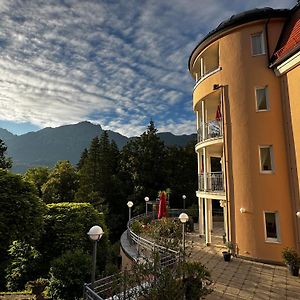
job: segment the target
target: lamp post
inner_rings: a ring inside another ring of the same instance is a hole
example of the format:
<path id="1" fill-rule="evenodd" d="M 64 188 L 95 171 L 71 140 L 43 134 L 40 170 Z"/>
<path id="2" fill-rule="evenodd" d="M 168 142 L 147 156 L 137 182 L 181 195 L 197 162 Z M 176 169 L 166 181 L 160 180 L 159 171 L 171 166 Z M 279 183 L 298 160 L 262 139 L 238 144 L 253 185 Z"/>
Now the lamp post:
<path id="1" fill-rule="evenodd" d="M 183 203 L 183 207 L 185 210 L 185 205 L 186 195 L 182 195 Z"/>
<path id="2" fill-rule="evenodd" d="M 96 263 L 97 243 L 101 238 L 104 233 L 101 227 L 97 225 L 91 227 L 88 233 L 87 233 L 94 244 L 93 251 L 92 267 L 91 280 L 91 285 L 92 291 L 94 288 L 95 279 Z"/>
<path id="3" fill-rule="evenodd" d="M 182 225 L 182 239 L 183 255 L 183 259 L 185 262 L 185 223 L 189 220 L 189 216 L 185 213 L 181 213 L 179 216 L 179 220 L 181 221 Z"/>
<path id="4" fill-rule="evenodd" d="M 148 205 L 149 197 L 146 196 L 144 199 L 146 204 L 146 217 L 148 214 L 148 208 L 147 210 Z"/>
<path id="5" fill-rule="evenodd" d="M 131 201 L 129 201 L 128 200 L 127 205 L 129 209 L 129 222 L 131 218 L 131 207 L 133 206 L 133 202 Z"/>

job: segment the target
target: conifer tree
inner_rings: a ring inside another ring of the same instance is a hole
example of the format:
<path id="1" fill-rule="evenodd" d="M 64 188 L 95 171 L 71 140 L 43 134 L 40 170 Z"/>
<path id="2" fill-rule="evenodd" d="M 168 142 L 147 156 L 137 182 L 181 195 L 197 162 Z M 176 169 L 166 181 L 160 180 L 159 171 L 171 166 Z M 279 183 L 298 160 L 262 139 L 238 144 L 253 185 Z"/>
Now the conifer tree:
<path id="1" fill-rule="evenodd" d="M 157 192 L 162 189 L 166 189 L 166 184 L 165 167 L 164 169 L 166 151 L 164 143 L 157 134 L 157 130 L 152 119 L 147 129 L 139 138 L 133 139 L 125 145 L 122 151 L 121 167 L 123 172 L 129 177 L 133 186 L 132 196 L 133 200 L 140 201 L 142 207 L 144 207 L 144 202 L 143 200 L 146 195 L 153 199 L 157 198 Z"/>
<path id="2" fill-rule="evenodd" d="M 85 148 L 82 153 L 79 161 L 77 164 L 77 170 L 80 170 L 84 164 L 84 163 L 88 156 L 88 152 L 87 148 Z"/>
<path id="3" fill-rule="evenodd" d="M 5 169 L 10 169 L 12 166 L 12 162 L 11 158 L 7 158 L 5 155 L 6 150 L 7 152 L 7 147 L 4 142 L 4 141 L 0 139 L 0 168 Z"/>

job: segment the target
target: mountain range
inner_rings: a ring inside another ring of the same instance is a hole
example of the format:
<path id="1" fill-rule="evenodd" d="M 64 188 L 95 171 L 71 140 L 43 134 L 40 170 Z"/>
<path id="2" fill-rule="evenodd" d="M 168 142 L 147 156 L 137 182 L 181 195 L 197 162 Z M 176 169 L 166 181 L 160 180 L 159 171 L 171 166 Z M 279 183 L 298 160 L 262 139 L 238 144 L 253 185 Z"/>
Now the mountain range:
<path id="1" fill-rule="evenodd" d="M 92 139 L 96 136 L 100 136 L 103 131 L 100 125 L 96 125 L 86 121 L 75 124 L 62 126 L 54 128 L 48 127 L 35 132 L 31 132 L 21 135 L 15 135 L 5 129 L 0 128 L 0 137 L 5 143 L 8 148 L 7 155 L 13 159 L 13 166 L 12 171 L 18 173 L 23 173 L 29 168 L 37 166 L 44 166 L 53 167 L 58 160 L 68 160 L 74 165 L 78 163 L 81 154 L 84 148 L 88 148 Z M 169 132 L 158 133 L 158 135 L 165 143 L 168 146 L 174 145 L 179 146 L 184 146 L 189 142 L 196 139 L 196 134 L 186 135 L 175 135 Z M 107 130 L 109 138 L 115 141 L 120 149 L 131 139 L 116 132 Z"/>

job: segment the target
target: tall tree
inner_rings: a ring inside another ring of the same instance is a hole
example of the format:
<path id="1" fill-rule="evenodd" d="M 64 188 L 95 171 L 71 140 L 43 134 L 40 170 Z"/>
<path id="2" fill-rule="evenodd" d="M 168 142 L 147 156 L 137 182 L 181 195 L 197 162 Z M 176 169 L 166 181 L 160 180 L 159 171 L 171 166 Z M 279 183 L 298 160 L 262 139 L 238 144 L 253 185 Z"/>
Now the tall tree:
<path id="1" fill-rule="evenodd" d="M 183 147 L 177 147 L 175 146 L 167 148 L 166 162 L 165 166 L 166 170 L 166 178 L 168 182 L 168 186 L 172 192 L 170 196 L 170 203 L 171 207 L 183 207 L 182 199 L 182 195 L 186 195 L 186 207 L 197 203 L 196 199 L 195 192 L 198 186 L 197 179 L 197 159 L 196 154 L 194 150 L 195 144 L 194 141 Z"/>
<path id="2" fill-rule="evenodd" d="M 133 185 L 132 197 L 136 204 L 144 205 L 144 197 L 148 195 L 151 199 L 155 199 L 159 190 L 167 188 L 166 182 L 165 169 L 164 164 L 165 166 L 166 149 L 163 141 L 161 141 L 158 135 L 153 121 L 151 120 L 147 130 L 138 138 L 133 139 L 125 145 L 122 151 L 121 165 L 122 171 L 128 175 Z"/>
<path id="3" fill-rule="evenodd" d="M 4 141 L 0 139 L 0 168 L 5 169 L 10 169 L 12 166 L 12 162 L 11 158 L 7 158 L 5 155 L 6 150 L 7 152 L 7 147 L 4 142 Z"/>
<path id="4" fill-rule="evenodd" d="M 38 196 L 39 196 L 41 199 L 43 194 L 42 191 L 42 186 L 47 182 L 50 172 L 49 168 L 47 167 L 34 167 L 36 168 L 31 168 L 27 170 L 23 177 L 25 180 L 26 181 L 30 182 L 34 187 Z"/>
<path id="5" fill-rule="evenodd" d="M 82 153 L 79 161 L 77 165 L 77 170 L 80 170 L 84 164 L 84 163 L 88 156 L 88 152 L 87 148 L 85 148 Z"/>
<path id="6" fill-rule="evenodd" d="M 72 202 L 78 187 L 78 177 L 75 169 L 69 161 L 59 161 L 51 172 L 47 181 L 42 187 L 43 196 L 43 200 L 47 203 L 68 202 Z"/>
<path id="7" fill-rule="evenodd" d="M 45 210 L 45 205 L 39 197 L 38 198 L 33 190 L 32 185 L 24 181 L 20 175 L 15 175 L 0 168 L 0 240 L 0 271 L 0 289 L 4 289 L 4 273 L 3 271 L 8 258 L 8 248 L 11 243 L 16 240 L 22 241 L 34 246 L 37 242 L 43 230 L 43 214 Z"/>
<path id="8" fill-rule="evenodd" d="M 101 164 L 100 145 L 99 138 L 95 137 L 92 141 L 89 149 L 87 157 L 84 162 L 84 163 L 79 172 L 79 188 L 75 196 L 76 202 L 89 202 L 99 209 L 103 208 L 102 206 L 104 202 L 103 196 L 101 192 Z"/>

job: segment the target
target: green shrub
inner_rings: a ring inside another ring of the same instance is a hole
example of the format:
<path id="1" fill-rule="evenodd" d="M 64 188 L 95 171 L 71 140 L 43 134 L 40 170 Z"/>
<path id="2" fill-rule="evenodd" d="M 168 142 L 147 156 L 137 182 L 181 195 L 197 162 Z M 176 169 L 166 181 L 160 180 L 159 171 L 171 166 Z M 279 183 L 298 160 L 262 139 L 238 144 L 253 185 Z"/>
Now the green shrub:
<path id="1" fill-rule="evenodd" d="M 52 298 L 58 300 L 71 300 L 78 299 L 82 297 L 83 286 L 85 282 L 90 282 L 91 262 L 91 256 L 86 254 L 80 249 L 76 249 L 73 251 L 68 251 L 63 254 L 58 258 L 52 261 L 51 265 L 50 274 L 50 278 L 49 293 Z"/>
<path id="2" fill-rule="evenodd" d="M 40 257 L 40 253 L 32 246 L 23 242 L 18 241 L 14 241 L 10 247 L 8 251 L 10 257 L 8 265 L 6 269 L 6 286 L 9 291 L 16 291 L 23 290 L 25 284 L 28 280 L 33 279 L 35 275 L 37 270 Z"/>
<path id="3" fill-rule="evenodd" d="M 288 247 L 283 249 L 282 254 L 283 261 L 288 265 L 295 266 L 300 266 L 300 257 L 298 253 L 295 249 L 289 248 Z"/>
<path id="4" fill-rule="evenodd" d="M 92 226 L 97 225 L 101 226 L 104 232 L 104 234 L 99 242 L 98 261 L 97 267 L 102 270 L 104 269 L 106 261 L 108 245 L 108 237 L 109 233 L 104 221 L 104 217 L 102 213 L 100 213 L 89 203 L 59 203 L 55 204 L 47 204 L 48 211 L 44 218 L 45 220 L 45 231 L 41 240 L 41 253 L 43 253 L 44 261 L 49 262 L 58 257 L 63 253 L 69 250 L 78 248 L 84 250 L 82 251 L 91 253 L 92 249 L 92 243 L 88 237 L 87 233 Z M 48 262 L 44 266 L 44 271 L 48 272 L 50 266 Z"/>
<path id="5" fill-rule="evenodd" d="M 131 229 L 134 233 L 138 235 L 141 234 L 142 230 L 143 230 L 142 225 L 142 223 L 137 220 L 134 220 L 131 225 Z"/>

